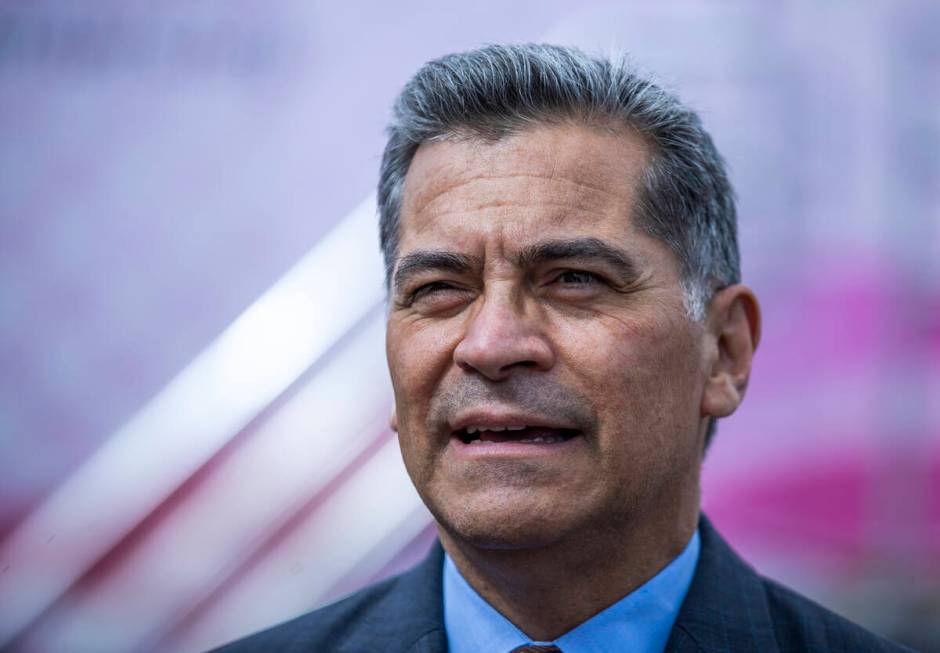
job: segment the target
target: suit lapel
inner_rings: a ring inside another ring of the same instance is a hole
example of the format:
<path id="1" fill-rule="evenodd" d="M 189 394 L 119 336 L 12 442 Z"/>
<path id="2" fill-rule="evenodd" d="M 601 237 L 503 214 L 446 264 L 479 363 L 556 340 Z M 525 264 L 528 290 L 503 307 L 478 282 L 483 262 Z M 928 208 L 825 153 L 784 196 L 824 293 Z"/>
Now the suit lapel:
<path id="1" fill-rule="evenodd" d="M 719 652 L 742 652 L 779 653 L 769 612 L 766 595 L 761 579 L 724 541 L 703 515 L 699 527 L 702 545 L 700 556 L 693 580 L 666 647 L 666 653 Z"/>
<path id="2" fill-rule="evenodd" d="M 766 595 L 761 579 L 724 541 L 703 515 L 699 527 L 702 545 L 696 572 L 665 649 L 667 653 L 712 653 L 743 652 L 779 653 L 769 612 Z M 446 653 L 447 644 L 443 618 L 442 579 L 443 549 L 437 542 L 426 559 L 417 567 L 403 576 L 372 606 L 360 632 L 342 648 L 344 653 L 380 650 L 392 653 Z"/>
<path id="3" fill-rule="evenodd" d="M 363 627 L 341 648 L 344 653 L 379 651 L 391 653 L 446 653 L 447 646 L 443 618 L 442 580 L 443 550 L 438 542 L 422 563 L 397 579 L 384 596 L 380 597 L 364 617 Z"/>

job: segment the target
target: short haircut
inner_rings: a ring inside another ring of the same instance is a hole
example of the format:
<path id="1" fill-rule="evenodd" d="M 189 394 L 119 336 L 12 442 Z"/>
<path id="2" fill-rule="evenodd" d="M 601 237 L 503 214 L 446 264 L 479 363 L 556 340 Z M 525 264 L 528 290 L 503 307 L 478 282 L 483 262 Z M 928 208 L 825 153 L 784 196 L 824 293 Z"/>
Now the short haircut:
<path id="1" fill-rule="evenodd" d="M 692 319 L 701 320 L 714 290 L 740 281 L 735 201 L 724 162 L 695 112 L 681 103 L 679 99 L 636 71 L 626 60 L 591 57 L 574 48 L 543 44 L 493 45 L 427 62 L 405 86 L 395 103 L 381 166 L 378 194 L 381 246 L 389 285 L 398 251 L 401 207 L 406 174 L 417 149 L 423 142 L 467 138 L 494 142 L 538 125 L 568 123 L 627 127 L 642 136 L 650 151 L 632 221 L 643 231 L 665 243 L 676 255 L 681 271 L 687 312 Z"/>

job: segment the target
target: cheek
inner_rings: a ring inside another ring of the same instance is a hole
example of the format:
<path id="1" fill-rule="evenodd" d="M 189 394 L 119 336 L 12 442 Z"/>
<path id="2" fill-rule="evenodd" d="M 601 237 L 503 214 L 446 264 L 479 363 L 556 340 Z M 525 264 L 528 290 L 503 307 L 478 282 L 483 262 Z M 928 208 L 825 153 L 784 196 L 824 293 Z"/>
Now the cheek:
<path id="1" fill-rule="evenodd" d="M 663 446 L 663 439 L 692 424 L 698 412 L 699 401 L 696 397 L 696 389 L 700 383 L 698 372 L 698 356 L 688 327 L 665 320 L 611 318 L 590 328 L 580 325 L 570 325 L 557 333 L 564 341 L 568 369 L 577 376 L 601 415 L 629 433 L 637 445 Z M 642 433 L 647 437 L 637 438 Z"/>
<path id="2" fill-rule="evenodd" d="M 433 368 L 427 349 L 423 348 L 414 332 L 407 329 L 397 329 L 390 325 L 387 332 L 386 347 L 387 358 L 394 394 L 397 417 L 399 446 L 405 467 L 415 486 L 420 489 L 426 483 L 429 472 L 428 451 L 427 446 L 430 441 L 425 426 L 429 399 L 433 385 L 433 375 L 429 372 Z"/>
<path id="3" fill-rule="evenodd" d="M 567 323 L 556 329 L 553 339 L 558 343 L 561 358 L 565 360 L 566 367 L 585 382 L 589 389 L 599 401 L 623 399 L 622 393 L 631 387 L 640 390 L 659 379 L 665 363 L 662 355 L 655 350 L 663 347 L 662 339 L 656 336 L 660 331 L 646 321 L 639 319 L 628 320 L 615 318 L 607 318 L 597 321 L 576 321 Z"/>
<path id="4" fill-rule="evenodd" d="M 387 331 L 386 352 L 400 426 L 414 429 L 416 421 L 425 419 L 429 402 L 439 382 L 451 364 L 453 347 L 442 330 L 416 325 L 397 326 L 390 323 Z"/>

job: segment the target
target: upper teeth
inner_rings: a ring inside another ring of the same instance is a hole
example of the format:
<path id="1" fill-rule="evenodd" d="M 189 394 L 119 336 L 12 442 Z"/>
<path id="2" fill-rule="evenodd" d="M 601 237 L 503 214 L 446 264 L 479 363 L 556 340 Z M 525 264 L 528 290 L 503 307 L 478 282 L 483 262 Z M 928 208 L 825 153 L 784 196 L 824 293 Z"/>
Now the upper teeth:
<path id="1" fill-rule="evenodd" d="M 513 431 L 523 430 L 527 427 L 523 425 L 514 425 L 510 426 L 470 426 L 466 427 L 467 434 L 471 434 L 486 431 L 500 432 L 508 430 Z"/>

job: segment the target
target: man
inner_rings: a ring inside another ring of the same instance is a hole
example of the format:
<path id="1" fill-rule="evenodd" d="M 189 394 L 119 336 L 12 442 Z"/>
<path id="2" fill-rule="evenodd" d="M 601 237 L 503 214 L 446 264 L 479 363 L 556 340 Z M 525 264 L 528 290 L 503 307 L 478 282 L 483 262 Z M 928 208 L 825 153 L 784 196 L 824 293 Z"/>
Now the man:
<path id="1" fill-rule="evenodd" d="M 722 160 L 694 112 L 625 66 L 558 46 L 493 46 L 428 63 L 408 84 L 397 101 L 379 184 L 381 239 L 390 285 L 386 352 L 395 394 L 392 428 L 397 431 L 407 472 L 438 523 L 441 544 L 418 569 L 355 594 L 343 601 L 227 647 L 226 651 L 436 651 L 502 653 L 513 651 L 891 651 L 902 650 L 751 571 L 724 543 L 699 512 L 699 471 L 716 419 L 732 414 L 744 396 L 760 329 L 758 300 L 740 281 L 734 201 Z"/>

